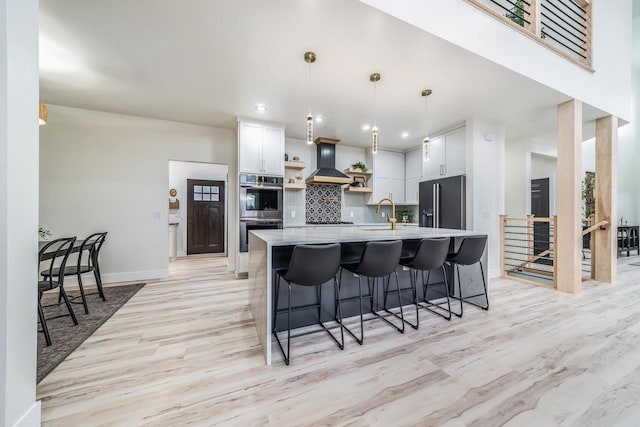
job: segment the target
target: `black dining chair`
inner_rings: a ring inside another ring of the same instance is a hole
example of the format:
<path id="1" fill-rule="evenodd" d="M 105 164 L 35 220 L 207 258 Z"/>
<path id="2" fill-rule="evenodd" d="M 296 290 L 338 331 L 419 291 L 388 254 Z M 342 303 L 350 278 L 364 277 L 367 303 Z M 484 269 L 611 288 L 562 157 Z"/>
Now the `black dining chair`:
<path id="1" fill-rule="evenodd" d="M 339 298 L 339 287 L 336 277 L 340 266 L 341 252 L 341 247 L 339 243 L 323 245 L 298 245 L 294 247 L 288 268 L 276 270 L 277 276 L 275 290 L 275 299 L 273 305 L 273 325 L 272 332 L 280 348 L 286 365 L 290 364 L 290 343 L 293 338 L 320 332 L 327 332 L 342 351 L 344 347 L 344 333 L 342 327 L 341 308 Z M 340 330 L 340 341 L 335 336 L 322 320 L 322 285 L 333 280 L 335 296 L 335 320 Z M 291 312 L 317 308 L 318 324 L 322 328 L 291 336 Z M 291 302 L 292 285 L 316 288 L 317 303 L 292 307 Z M 287 351 L 285 351 L 276 330 L 278 313 L 287 312 Z M 288 291 L 287 308 L 279 309 L 278 304 L 281 279 L 288 283 Z"/>
<path id="2" fill-rule="evenodd" d="M 398 274 L 396 270 L 399 264 L 402 250 L 402 240 L 378 241 L 367 242 L 359 262 L 354 264 L 350 263 L 341 264 L 340 281 L 342 288 L 342 274 L 345 269 L 358 277 L 358 296 L 347 298 L 340 298 L 340 302 L 359 301 L 360 329 L 360 335 L 359 339 L 346 325 L 345 330 L 362 346 L 364 339 L 364 321 L 381 319 L 399 332 L 404 334 L 404 319 Z M 399 316 L 387 309 L 386 298 L 389 289 L 391 274 L 395 274 L 397 287 L 396 291 L 399 303 Z M 390 315 L 398 317 L 401 321 L 401 326 L 399 327 L 388 320 L 386 314 L 381 314 L 375 309 L 379 305 L 377 300 L 378 288 L 378 281 L 381 277 L 383 281 L 384 303 L 383 309 Z M 363 310 L 363 296 L 369 298 L 370 312 L 374 317 L 365 320 Z M 361 277 L 367 277 L 368 295 L 363 295 Z"/>
<path id="3" fill-rule="evenodd" d="M 458 282 L 458 297 L 452 295 L 451 298 L 460 300 L 460 313 L 452 313 L 461 318 L 463 314 L 463 302 L 470 304 L 485 310 L 489 310 L 489 302 L 484 271 L 481 259 L 486 247 L 487 240 L 487 236 L 474 236 L 472 237 L 465 237 L 462 242 L 459 249 L 456 253 L 447 255 L 447 262 L 456 268 L 455 274 Z M 483 293 L 465 296 L 462 295 L 459 266 L 470 266 L 478 263 L 480 266 L 480 270 L 483 286 Z M 485 306 L 468 300 L 468 299 L 484 296 L 486 301 Z"/>
<path id="4" fill-rule="evenodd" d="M 95 233 L 87 237 L 82 243 L 79 248 L 77 262 L 75 266 L 67 266 L 62 275 L 69 276 L 77 276 L 77 279 L 80 292 L 81 303 L 83 304 L 85 313 L 89 315 L 89 312 L 86 295 L 94 295 L 97 293 L 85 294 L 82 278 L 82 274 L 93 273 L 98 290 L 97 294 L 105 301 L 106 300 L 102 285 L 98 259 L 101 248 L 106 238 L 107 232 Z M 51 272 L 46 271 L 41 274 L 46 278 L 50 274 L 57 276 L 61 274 L 59 268 L 53 268 Z M 78 297 L 71 297 L 72 303 Z M 60 294 L 59 301 L 62 298 Z"/>
<path id="5" fill-rule="evenodd" d="M 47 346 L 51 345 L 51 339 L 47 325 L 41 301 L 44 292 L 58 288 L 74 324 L 79 324 L 63 285 L 64 273 L 68 259 L 73 249 L 76 240 L 75 236 L 70 238 L 65 238 L 57 239 L 48 243 L 39 250 L 39 257 L 38 272 L 44 262 L 48 264 L 46 280 L 38 280 L 38 314 L 45 338 Z M 53 273 L 54 268 L 58 270 L 62 274 L 54 275 Z M 54 267 L 57 263 L 59 266 Z"/>
<path id="6" fill-rule="evenodd" d="M 444 237 L 442 238 L 434 238 L 422 239 L 414 256 L 403 258 L 400 261 L 400 265 L 408 267 L 411 281 L 411 287 L 399 289 L 402 293 L 412 292 L 413 296 L 413 301 L 416 311 L 416 322 L 414 325 L 405 319 L 405 322 L 415 329 L 419 328 L 419 309 L 420 307 L 444 318 L 450 321 L 451 317 L 451 309 L 449 297 L 449 290 L 446 272 L 444 265 L 447 257 L 450 244 L 450 237 Z M 428 293 L 431 271 L 441 269 L 443 275 L 444 281 L 439 283 L 434 283 L 430 286 L 439 285 L 444 285 L 444 291 L 443 296 L 437 299 L 446 298 L 446 309 L 442 306 L 445 302 L 436 303 L 428 299 Z M 423 295 L 423 301 L 419 302 L 417 297 L 418 275 L 421 276 Z"/>

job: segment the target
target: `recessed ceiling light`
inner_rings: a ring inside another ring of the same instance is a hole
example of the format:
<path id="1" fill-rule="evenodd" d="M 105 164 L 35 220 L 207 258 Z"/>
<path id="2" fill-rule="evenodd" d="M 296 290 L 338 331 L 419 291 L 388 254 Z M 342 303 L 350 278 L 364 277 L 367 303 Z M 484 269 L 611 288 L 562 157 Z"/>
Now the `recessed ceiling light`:
<path id="1" fill-rule="evenodd" d="M 366 124 L 362 126 L 362 130 L 365 131 L 366 131 L 370 130 L 370 126 L 367 124 Z"/>
<path id="2" fill-rule="evenodd" d="M 317 116 L 316 118 L 315 116 L 315 121 L 319 123 L 323 121 L 323 117 L 321 116 Z"/>
<path id="3" fill-rule="evenodd" d="M 401 136 L 403 137 L 401 138 L 407 138 L 409 136 L 408 132 L 404 131 L 406 132 L 402 132 Z"/>
<path id="4" fill-rule="evenodd" d="M 259 112 L 266 112 L 268 108 L 267 107 L 266 105 L 262 104 L 257 104 L 255 107 L 255 109 Z"/>

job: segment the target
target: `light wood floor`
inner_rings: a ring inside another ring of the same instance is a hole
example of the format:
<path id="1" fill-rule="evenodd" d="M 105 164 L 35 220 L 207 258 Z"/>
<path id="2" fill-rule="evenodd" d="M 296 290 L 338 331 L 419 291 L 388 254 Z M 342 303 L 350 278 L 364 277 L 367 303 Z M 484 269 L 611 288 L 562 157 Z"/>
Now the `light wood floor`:
<path id="1" fill-rule="evenodd" d="M 133 426 L 224 425 L 257 426 L 325 425 L 374 426 L 426 425 L 463 426 L 585 426 L 640 425 L 640 269 L 622 260 L 619 283 L 613 286 L 587 282 L 580 295 L 569 295 L 508 280 L 491 281 L 492 306 L 489 312 L 468 308 L 463 318 L 448 322 L 423 313 L 421 329 L 401 335 L 379 322 L 369 322 L 364 347 L 349 339 L 342 353 L 325 335 L 310 335 L 292 343 L 292 365 L 287 367 L 280 361 L 266 368 L 247 307 L 247 285 L 220 268 L 221 259 L 196 259 L 176 263 L 173 280 L 146 286 L 38 386 L 38 399 L 42 399 L 42 419 L 45 426 Z"/>

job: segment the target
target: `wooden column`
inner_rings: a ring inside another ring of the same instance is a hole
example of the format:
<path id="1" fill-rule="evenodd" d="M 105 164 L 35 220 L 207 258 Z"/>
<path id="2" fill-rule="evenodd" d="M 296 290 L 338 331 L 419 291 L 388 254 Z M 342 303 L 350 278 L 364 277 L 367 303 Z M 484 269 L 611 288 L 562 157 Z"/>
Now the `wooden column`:
<path id="1" fill-rule="evenodd" d="M 532 32 L 532 33 L 538 37 L 541 37 L 541 0 L 530 0 L 528 6 L 525 5 L 525 10 L 530 13 L 525 15 L 525 19 L 530 22 L 528 23 L 525 22 L 525 28 Z"/>
<path id="2" fill-rule="evenodd" d="M 616 281 L 617 265 L 617 234 L 616 230 L 617 218 L 617 183 L 618 121 L 617 117 L 608 116 L 596 120 L 595 187 L 595 223 L 605 221 L 609 222 L 605 230 L 597 230 L 591 235 L 594 240 L 595 258 L 593 265 L 594 270 L 592 275 L 595 280 L 612 283 Z"/>
<path id="3" fill-rule="evenodd" d="M 556 233 L 557 255 L 557 289 L 564 292 L 576 293 L 581 291 L 581 250 L 582 246 L 581 203 L 582 117 L 582 102 L 574 99 L 558 105 L 558 151 L 557 192 L 560 196 L 557 202 L 557 224 Z"/>
<path id="4" fill-rule="evenodd" d="M 507 215 L 503 214 L 500 217 L 500 271 L 501 277 L 506 278 L 507 276 L 505 261 L 506 252 L 506 219 Z"/>

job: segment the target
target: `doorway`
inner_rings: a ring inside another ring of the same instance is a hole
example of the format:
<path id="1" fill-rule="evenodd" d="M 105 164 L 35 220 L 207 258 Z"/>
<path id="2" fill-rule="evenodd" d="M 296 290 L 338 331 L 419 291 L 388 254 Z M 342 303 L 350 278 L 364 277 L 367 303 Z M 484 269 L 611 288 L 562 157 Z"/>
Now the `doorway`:
<path id="1" fill-rule="evenodd" d="M 531 179 L 531 212 L 535 217 L 544 218 L 548 218 L 550 214 L 549 178 Z M 533 227 L 533 235 L 534 243 L 533 254 L 537 255 L 550 249 L 550 231 L 548 222 L 534 222 Z M 535 261 L 535 263 L 552 265 L 552 261 L 548 259 L 542 258 Z"/>
<path id="2" fill-rule="evenodd" d="M 225 181 L 220 181 L 187 179 L 187 255 L 211 253 L 224 253 L 225 249 Z"/>

